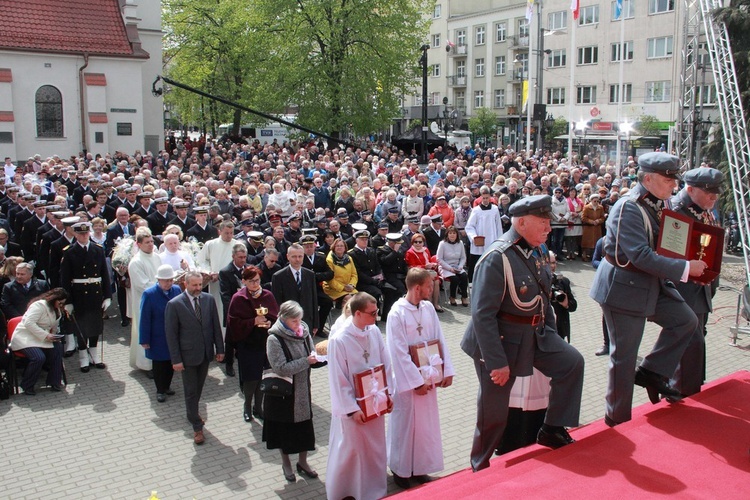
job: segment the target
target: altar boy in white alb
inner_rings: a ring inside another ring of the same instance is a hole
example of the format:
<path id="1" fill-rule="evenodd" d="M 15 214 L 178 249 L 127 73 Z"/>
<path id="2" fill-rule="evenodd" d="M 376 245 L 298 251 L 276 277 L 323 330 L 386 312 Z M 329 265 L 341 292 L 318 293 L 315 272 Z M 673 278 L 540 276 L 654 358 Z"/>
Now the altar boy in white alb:
<path id="1" fill-rule="evenodd" d="M 386 347 L 391 366 L 389 386 L 394 399 L 394 408 L 389 421 L 387 445 L 389 466 L 397 485 L 405 489 L 432 480 L 428 475 L 443 470 L 443 456 L 436 388 L 448 388 L 452 383 L 454 371 L 437 314 L 430 301 L 434 285 L 433 278 L 427 270 L 420 268 L 410 268 L 406 276 L 407 295 L 394 304 L 387 319 L 386 332 Z M 410 353 L 410 346 L 418 346 L 434 340 L 438 341 L 442 355 L 433 354 L 421 368 L 416 365 Z"/>
<path id="2" fill-rule="evenodd" d="M 328 500 L 339 500 L 350 497 L 360 500 L 376 500 L 387 495 L 385 424 L 385 413 L 367 422 L 359 406 L 354 385 L 355 375 L 383 364 L 387 375 L 390 369 L 381 332 L 375 324 L 378 307 L 376 299 L 363 291 L 353 296 L 349 303 L 351 316 L 337 333 L 329 338 L 328 349 L 328 360 L 332 415 L 329 439 L 329 452 L 326 476 L 326 491 Z M 391 410 L 390 403 L 384 413 Z"/>

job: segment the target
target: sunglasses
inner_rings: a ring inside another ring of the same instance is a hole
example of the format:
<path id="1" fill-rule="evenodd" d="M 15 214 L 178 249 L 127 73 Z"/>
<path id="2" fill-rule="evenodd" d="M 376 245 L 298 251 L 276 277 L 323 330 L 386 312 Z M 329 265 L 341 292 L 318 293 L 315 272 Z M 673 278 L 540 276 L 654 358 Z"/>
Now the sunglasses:
<path id="1" fill-rule="evenodd" d="M 369 311 L 362 311 L 361 310 L 362 314 L 366 314 L 369 315 L 374 318 L 375 317 L 377 316 L 378 311 L 377 307 L 375 310 Z"/>
<path id="2" fill-rule="evenodd" d="M 424 244 L 424 242 L 420 240 L 416 240 L 415 242 L 413 239 L 412 244 Z"/>

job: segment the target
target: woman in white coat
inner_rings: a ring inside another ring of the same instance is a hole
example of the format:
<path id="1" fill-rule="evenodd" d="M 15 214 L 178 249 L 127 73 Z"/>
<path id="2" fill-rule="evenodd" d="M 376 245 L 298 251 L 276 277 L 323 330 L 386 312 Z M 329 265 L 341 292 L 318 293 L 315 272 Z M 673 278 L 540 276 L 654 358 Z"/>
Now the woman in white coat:
<path id="1" fill-rule="evenodd" d="M 46 383 L 53 391 L 62 391 L 62 375 L 63 371 L 62 360 L 63 347 L 61 342 L 62 336 L 58 331 L 58 326 L 68 294 L 63 288 L 54 288 L 35 299 L 28 307 L 20 322 L 13 333 L 10 344 L 11 350 L 23 353 L 28 361 L 20 386 L 26 395 L 32 396 L 36 395 L 34 387 L 45 363 L 50 363 Z"/>

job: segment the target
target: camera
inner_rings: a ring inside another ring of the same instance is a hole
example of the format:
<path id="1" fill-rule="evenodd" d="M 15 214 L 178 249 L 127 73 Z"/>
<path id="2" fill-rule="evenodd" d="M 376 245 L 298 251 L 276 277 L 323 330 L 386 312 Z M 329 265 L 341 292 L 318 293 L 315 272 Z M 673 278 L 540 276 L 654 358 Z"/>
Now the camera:
<path id="1" fill-rule="evenodd" d="M 559 277 L 555 272 L 553 275 L 551 285 L 551 300 L 557 303 L 561 303 L 567 299 L 567 293 L 563 292 L 558 282 Z"/>

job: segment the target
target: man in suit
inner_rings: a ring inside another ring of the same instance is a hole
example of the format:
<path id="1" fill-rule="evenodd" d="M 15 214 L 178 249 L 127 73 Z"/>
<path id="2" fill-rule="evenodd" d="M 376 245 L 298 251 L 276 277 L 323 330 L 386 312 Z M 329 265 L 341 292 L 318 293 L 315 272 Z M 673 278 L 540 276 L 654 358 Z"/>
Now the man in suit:
<path id="1" fill-rule="evenodd" d="M 113 222 L 116 216 L 116 212 L 115 208 L 108 204 L 109 199 L 107 192 L 103 189 L 99 189 L 95 194 L 94 198 L 97 203 L 96 211 L 98 211 L 97 216 L 102 218 L 106 220 L 107 224 L 109 224 Z"/>
<path id="2" fill-rule="evenodd" d="M 288 265 L 273 275 L 271 289 L 278 304 L 291 300 L 296 301 L 304 310 L 303 320 L 314 335 L 318 332 L 319 318 L 317 288 L 314 271 L 303 267 L 304 251 L 300 244 L 294 242 L 287 250 Z"/>
<path id="3" fill-rule="evenodd" d="M 513 221 L 511 230 L 490 245 L 476 266 L 472 297 L 472 316 L 461 343 L 461 349 L 473 358 L 479 384 L 477 422 L 471 454 L 471 465 L 474 471 L 486 468 L 503 435 L 507 422 L 509 396 L 516 377 L 532 375 L 533 367 L 552 379 L 549 404 L 544 423 L 537 435 L 537 442 L 545 447 L 558 448 L 574 442 L 564 427 L 578 426 L 583 379 L 584 360 L 580 353 L 560 338 L 555 329 L 555 317 L 549 298 L 552 276 L 544 254 L 540 249 L 550 231 L 551 199 L 547 194 L 524 198 L 511 207 Z M 512 274 L 505 271 L 506 262 L 512 270 Z"/>
<path id="4" fill-rule="evenodd" d="M 203 284 L 202 275 L 196 271 L 190 271 L 186 274 L 185 283 L 186 287 L 185 292 L 169 301 L 166 307 L 165 316 L 166 338 L 174 371 L 183 373 L 183 381 L 187 418 L 194 430 L 194 444 L 201 445 L 205 440 L 203 433 L 204 420 L 199 414 L 199 404 L 210 361 L 215 358 L 220 363 L 224 358 L 224 348 L 220 320 L 217 306 L 212 296 L 201 291 Z"/>
<path id="5" fill-rule="evenodd" d="M 220 295 L 223 308 L 223 323 L 226 325 L 227 314 L 231 300 L 234 295 L 242 286 L 242 273 L 247 264 L 247 251 L 244 243 L 240 242 L 232 246 L 232 261 L 219 271 L 218 280 L 219 278 Z M 228 339 L 228 334 L 225 340 L 225 369 L 227 376 L 233 377 L 235 374 L 233 367 L 234 355 L 234 347 Z"/>
<path id="6" fill-rule="evenodd" d="M 278 263 L 280 256 L 279 252 L 273 248 L 269 248 L 264 251 L 262 260 L 256 265 L 261 271 L 261 283 L 264 288 L 270 290 L 273 276 L 283 268 Z"/>
<path id="7" fill-rule="evenodd" d="M 0 227 L 0 247 L 4 248 L 6 257 L 16 256 L 21 257 L 23 253 L 19 244 L 10 240 L 9 233 L 6 229 Z"/>
<path id="8" fill-rule="evenodd" d="M 704 284 L 690 281 L 686 282 L 675 282 L 675 286 L 684 300 L 696 315 L 702 336 L 696 335 L 692 337 L 682 357 L 672 380 L 672 386 L 683 395 L 688 396 L 700 392 L 701 386 L 705 379 L 705 344 L 703 340 L 706 334 L 705 326 L 709 314 L 712 310 L 712 300 L 719 278 L 710 284 Z M 707 225 L 719 225 L 711 213 L 724 187 L 724 177 L 722 172 L 713 168 L 695 168 L 685 173 L 683 177 L 686 185 L 679 193 L 670 199 L 670 209 Z"/>
<path id="9" fill-rule="evenodd" d="M 150 191 L 145 191 L 140 193 L 136 196 L 139 206 L 134 213 L 144 219 L 146 219 L 149 215 L 155 211 L 155 209 L 151 202 L 153 195 Z"/>
<path id="10" fill-rule="evenodd" d="M 317 327 L 319 336 L 324 337 L 323 329 L 330 313 L 333 307 L 333 302 L 323 290 L 321 283 L 333 279 L 334 274 L 326 262 L 326 256 L 320 252 L 316 252 L 315 246 L 316 238 L 314 234 L 304 234 L 300 239 L 300 243 L 303 248 L 304 255 L 302 266 L 314 272 L 317 293 L 318 321 Z"/>
<path id="11" fill-rule="evenodd" d="M 22 203 L 26 203 L 20 211 L 16 212 L 12 222 L 14 234 L 17 242 L 21 244 L 23 250 L 23 242 L 21 238 L 24 223 L 35 215 L 33 204 L 36 200 L 35 196 L 31 194 L 28 194 L 18 198 L 22 199 Z"/>
<path id="12" fill-rule="evenodd" d="M 106 234 L 105 249 L 107 256 L 111 258 L 113 251 L 119 240 L 125 236 L 135 236 L 135 228 L 133 224 L 128 222 L 130 215 L 126 207 L 122 206 L 116 208 L 115 221 L 108 226 Z M 131 325 L 131 321 L 127 314 L 127 269 L 115 270 L 115 276 L 118 306 L 121 318 L 121 326 L 126 327 Z"/>
<path id="13" fill-rule="evenodd" d="M 707 266 L 702 260 L 682 260 L 659 255 L 655 252 L 664 200 L 669 199 L 675 187 L 680 166 L 678 157 L 655 151 L 640 156 L 639 163 L 638 183 L 614 205 L 607 220 L 607 229 L 604 244 L 605 257 L 599 265 L 589 295 L 602 307 L 611 343 L 605 422 L 611 426 L 630 420 L 634 383 L 647 389 L 650 400 L 654 403 L 660 402 L 660 394 L 673 400 L 681 398 L 680 393 L 668 385 L 668 379 L 672 377 L 688 343 L 702 338 L 696 316 L 677 291 L 673 283 L 699 277 Z M 662 327 L 653 348 L 636 369 L 637 356 L 647 318 Z"/>
<path id="14" fill-rule="evenodd" d="M 34 298 L 49 290 L 49 286 L 46 281 L 37 279 L 33 277 L 33 267 L 30 263 L 22 262 L 16 268 L 16 276 L 15 280 L 5 284 L 2 291 L 2 297 L 0 300 L 0 307 L 6 319 L 22 316 L 25 312 L 30 301 Z"/>

